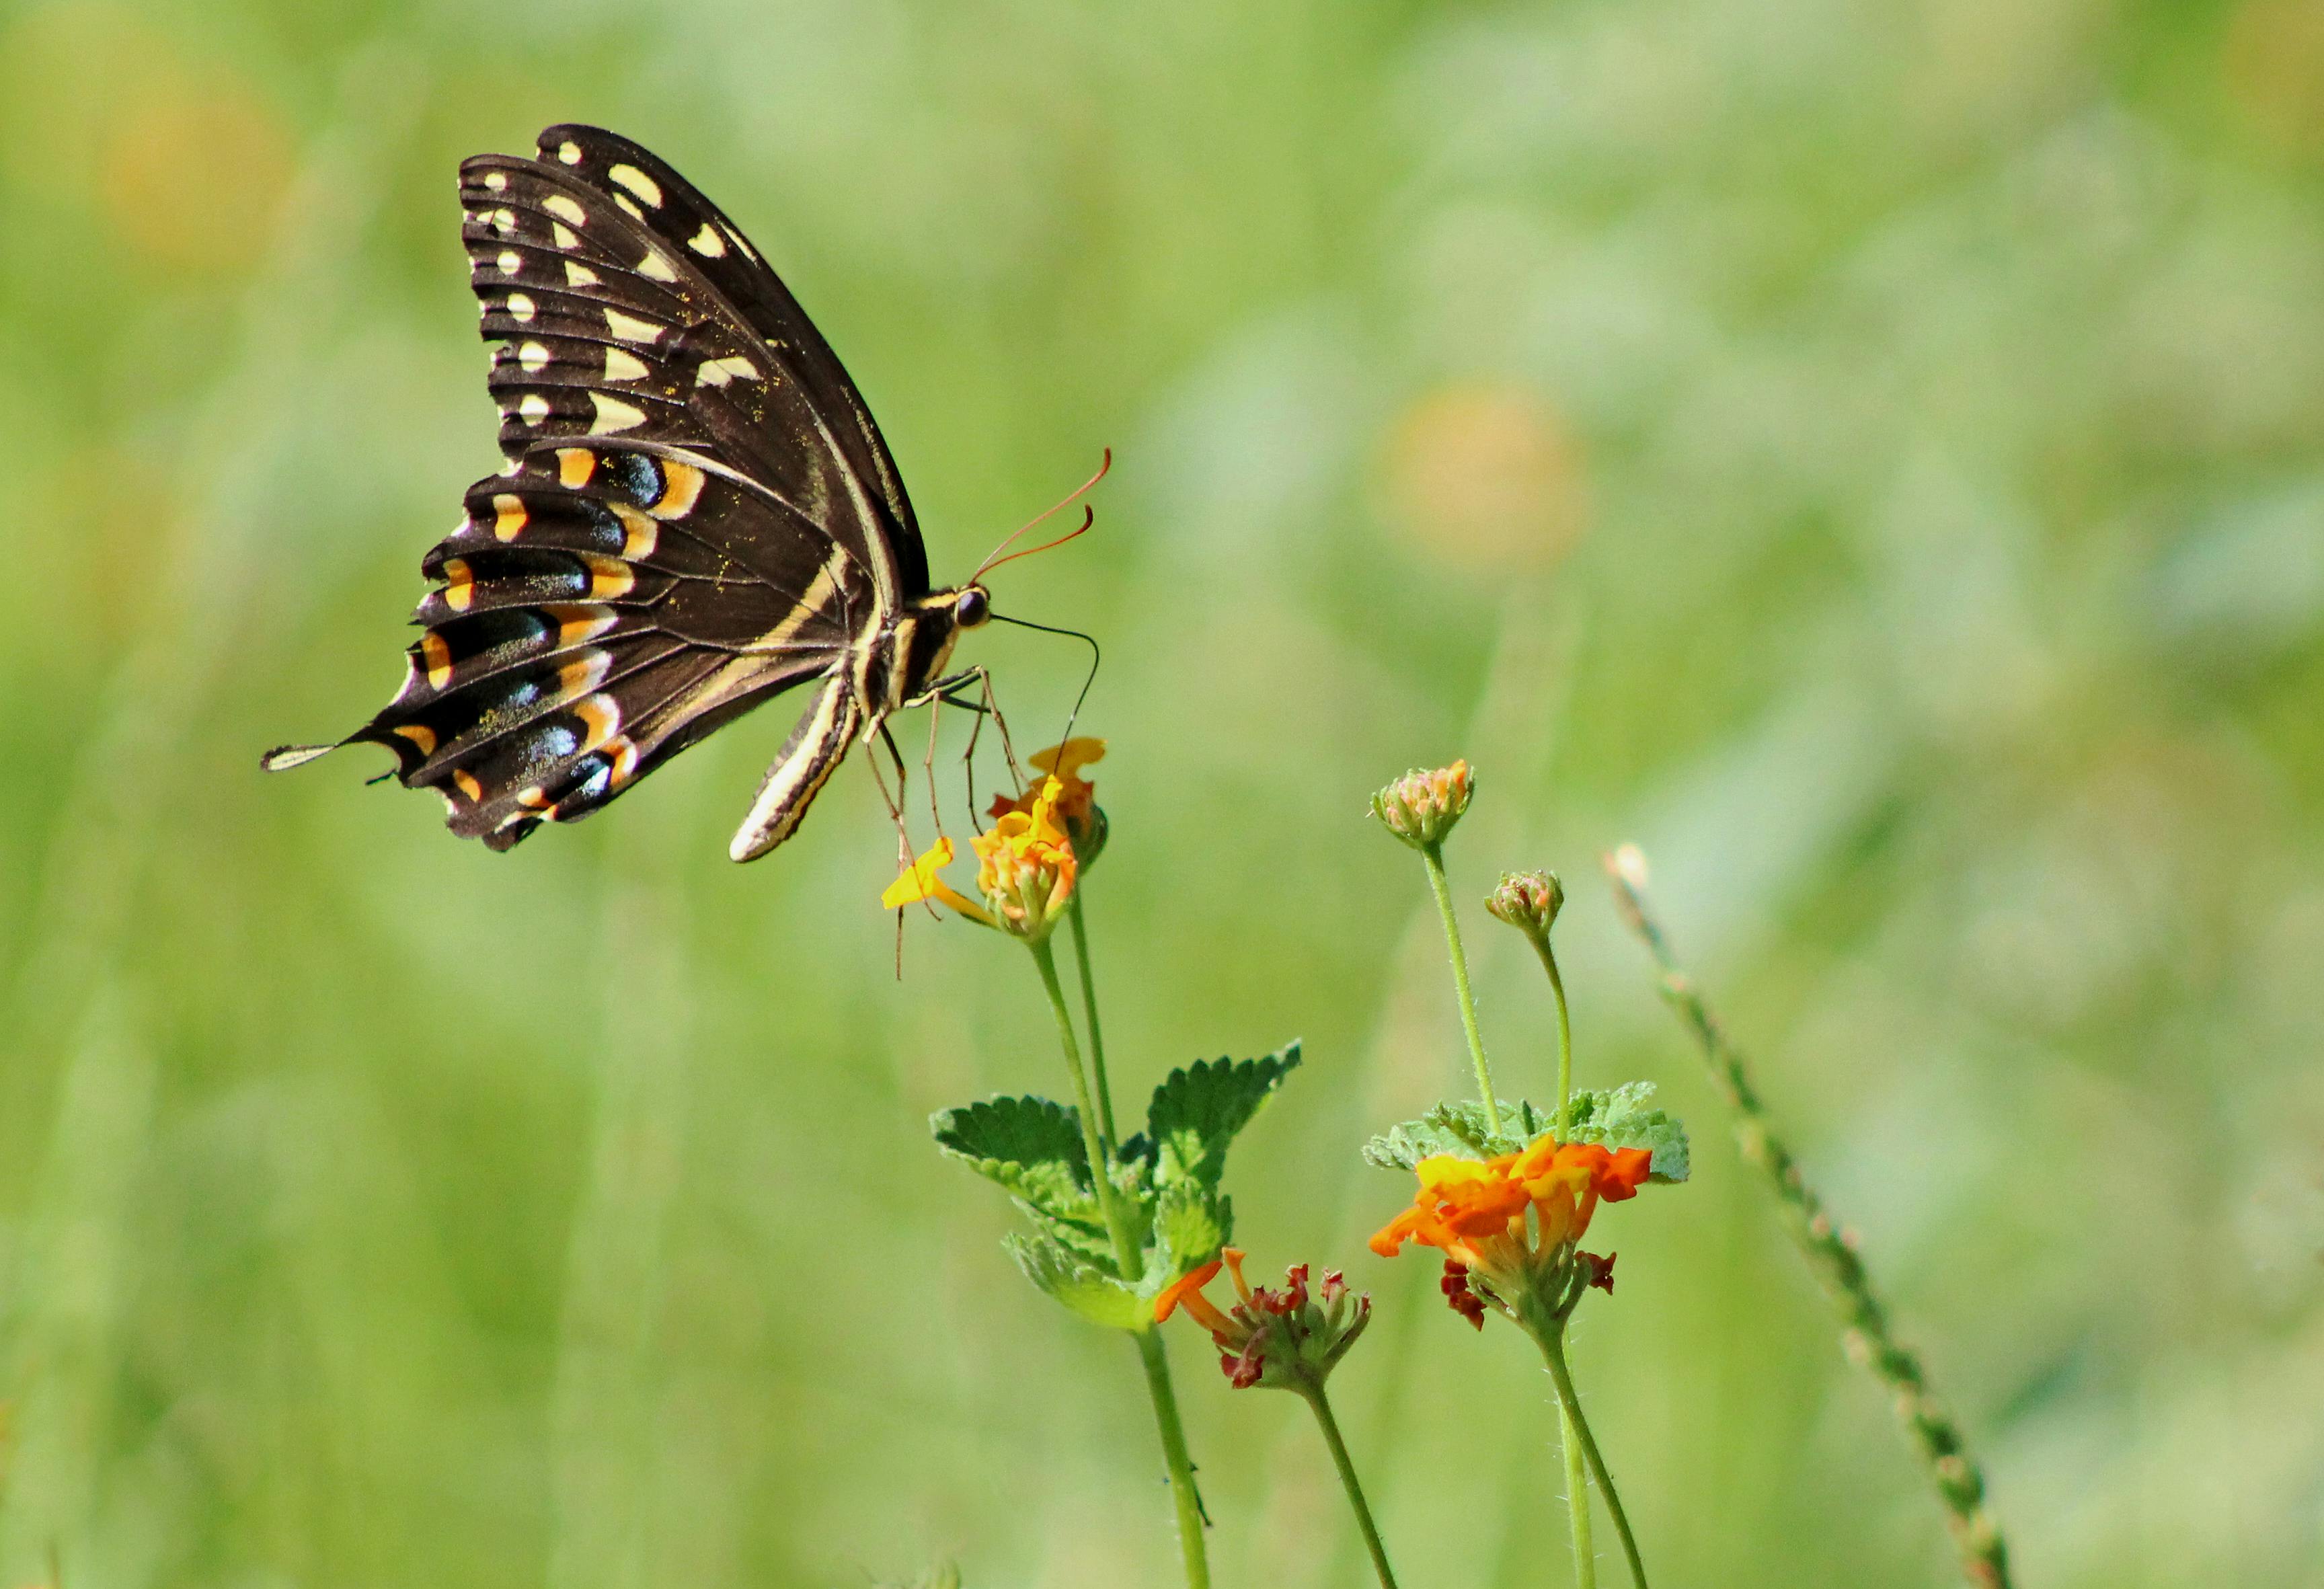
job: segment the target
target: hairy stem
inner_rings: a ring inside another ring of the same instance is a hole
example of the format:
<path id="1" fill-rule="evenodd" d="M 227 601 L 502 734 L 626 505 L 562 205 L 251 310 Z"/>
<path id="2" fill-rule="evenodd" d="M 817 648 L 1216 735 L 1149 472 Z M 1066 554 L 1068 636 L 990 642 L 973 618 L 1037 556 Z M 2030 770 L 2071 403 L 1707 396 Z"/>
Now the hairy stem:
<path id="1" fill-rule="evenodd" d="M 1447 941 L 1463 1028 L 1489 1131 L 1498 1136 L 1500 1130 L 1500 1117 L 1477 1020 L 1468 965 L 1443 867 L 1440 845 L 1421 845 L 1420 848 L 1440 912 Z"/>
<path id="2" fill-rule="evenodd" d="M 1301 1392 L 1314 1412 L 1337 1470 L 1382 1589 L 1397 1589 L 1387 1554 L 1323 1388 L 1320 1381 L 1310 1390 Z"/>
<path id="3" fill-rule="evenodd" d="M 1134 1337 L 1146 1376 L 1175 1501 L 1184 1570 L 1188 1589 L 1210 1589 L 1204 1535 L 1205 1521 L 1159 1330 L 1150 1327 L 1136 1332 Z"/>
<path id="4" fill-rule="evenodd" d="M 1082 892 L 1077 886 L 1069 899 L 1067 918 L 1073 938 L 1084 1011 L 1090 1040 L 1090 1058 L 1102 1139 L 1110 1153 L 1120 1141 L 1115 1124 L 1083 909 Z"/>
<path id="5" fill-rule="evenodd" d="M 1124 1280 L 1134 1285 L 1143 1275 L 1139 1246 L 1120 1209 L 1111 1174 L 1111 1156 L 1101 1133 L 1086 1072 L 1049 942 L 1044 938 L 1029 944 L 1049 1002 L 1075 1095 L 1079 1122 L 1095 1193 L 1116 1252 L 1118 1270 Z M 1176 1511 L 1182 1556 L 1188 1589 L 1208 1589 L 1209 1580 L 1203 1511 L 1165 1353 L 1157 1331 L 1151 1326 L 1134 1334 L 1151 1399 Z"/>
<path id="6" fill-rule="evenodd" d="M 1636 1541 L 1617 1491 L 1578 1401 L 1563 1353 L 1561 1324 L 1534 1331 L 1557 1388 L 1567 1428 L 1577 1442 L 1605 1501 L 1625 1555 L 1635 1589 L 1646 1589 L 1647 1581 Z M 1576 1546 L 1578 1553 L 1587 1541 L 1577 1530 Z"/>
<path id="7" fill-rule="evenodd" d="M 1561 974 L 1546 931 L 1527 933 L 1542 962 L 1553 992 L 1558 1030 L 1558 1061 L 1555 1126 L 1559 1141 L 1563 1141 L 1569 1123 L 1572 1091 L 1572 1038 L 1569 1005 Z"/>
<path id="8" fill-rule="evenodd" d="M 1841 1322 L 1846 1353 L 1889 1391 L 1899 1419 L 1928 1468 L 1947 1519 L 1964 1579 L 1978 1589 L 2009 1589 L 2007 1552 L 1997 1523 L 1984 1504 L 1984 1479 L 1959 1425 L 1933 1396 L 1917 1356 L 1897 1341 L 1851 1233 L 1840 1226 L 1805 1179 L 1756 1092 L 1748 1067 L 1676 960 L 1665 933 L 1650 911 L 1628 856 L 1608 862 L 1619 910 L 1656 961 L 1662 994 L 1692 1034 L 1730 1113 L 1735 1136 L 1745 1158 L 1765 1172 L 1783 1220 Z"/>
<path id="9" fill-rule="evenodd" d="M 1596 1589 L 1595 1557 L 1588 1491 L 1589 1482 L 1572 1412 L 1561 1400 L 1560 1419 L 1568 1500 L 1569 1523 L 1574 1557 L 1576 1589 Z"/>

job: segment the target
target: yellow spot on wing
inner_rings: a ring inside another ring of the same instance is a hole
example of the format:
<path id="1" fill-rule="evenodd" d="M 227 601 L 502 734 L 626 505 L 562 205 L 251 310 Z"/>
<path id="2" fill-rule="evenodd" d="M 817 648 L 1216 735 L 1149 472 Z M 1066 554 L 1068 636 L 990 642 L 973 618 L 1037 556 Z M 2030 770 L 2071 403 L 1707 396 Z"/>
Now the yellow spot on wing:
<path id="1" fill-rule="evenodd" d="M 649 374 L 648 366 L 634 356 L 618 347 L 608 346 L 605 350 L 604 374 L 609 381 L 629 382 L 643 378 Z"/>
<path id="2" fill-rule="evenodd" d="M 551 222 L 552 241 L 559 250 L 570 250 L 577 246 L 577 236 L 559 222 Z"/>
<path id="3" fill-rule="evenodd" d="M 543 613 L 559 624 L 557 648 L 562 649 L 591 641 L 613 628 L 618 623 L 618 614 L 610 607 L 583 605 L 560 605 L 543 607 Z"/>
<path id="4" fill-rule="evenodd" d="M 659 531 L 655 521 L 627 503 L 615 502 L 610 504 L 625 531 L 625 541 L 622 555 L 624 559 L 634 562 L 650 556 L 656 548 Z"/>
<path id="5" fill-rule="evenodd" d="M 512 317 L 521 323 L 530 323 L 537 313 L 537 306 L 533 299 L 525 293 L 511 293 L 507 300 L 507 310 Z"/>
<path id="6" fill-rule="evenodd" d="M 604 311 L 608 327 L 613 335 L 623 340 L 650 344 L 657 340 L 664 328 L 651 321 L 624 314 L 608 306 Z"/>
<path id="7" fill-rule="evenodd" d="M 616 205 L 632 217 L 642 222 L 644 218 L 642 214 L 636 203 L 625 195 L 616 194 L 612 196 Z"/>
<path id="8" fill-rule="evenodd" d="M 525 395 L 519 403 L 519 415 L 529 424 L 538 426 L 549 417 L 550 406 L 546 398 L 536 392 Z"/>
<path id="9" fill-rule="evenodd" d="M 455 558 L 447 560 L 443 566 L 443 572 L 447 583 L 443 594 L 446 605 L 456 612 L 465 612 L 471 606 L 474 598 L 475 582 L 473 572 L 465 559 Z"/>
<path id="10" fill-rule="evenodd" d="M 508 180 L 504 172 L 494 171 L 487 173 L 484 179 L 484 185 L 489 189 L 495 192 L 503 191 L 508 186 Z"/>
<path id="11" fill-rule="evenodd" d="M 430 630 L 424 633 L 420 642 L 428 680 L 430 686 L 439 690 L 448 686 L 452 677 L 452 661 L 447 642 L 436 631 Z"/>
<path id="12" fill-rule="evenodd" d="M 560 485 L 569 488 L 577 488 L 587 484 L 594 473 L 596 460 L 594 453 L 587 448 L 558 448 L 556 454 Z"/>
<path id="13" fill-rule="evenodd" d="M 706 257 L 715 258 L 724 256 L 726 251 L 724 239 L 711 223 L 706 222 L 695 236 L 688 240 L 688 246 Z"/>
<path id="14" fill-rule="evenodd" d="M 658 518 L 672 520 L 683 517 L 692 510 L 699 499 L 706 479 L 703 471 L 692 466 L 673 460 L 664 462 L 664 489 L 660 497 L 649 509 Z"/>
<path id="15" fill-rule="evenodd" d="M 631 191 L 648 205 L 658 208 L 663 204 L 663 194 L 658 183 L 636 167 L 626 163 L 619 163 L 611 167 L 607 173 L 610 180 Z"/>
<path id="16" fill-rule="evenodd" d="M 731 356 L 706 361 L 696 367 L 696 384 L 707 384 L 722 388 L 736 378 L 754 381 L 761 378 L 757 367 L 748 358 L 739 356 Z"/>
<path id="17" fill-rule="evenodd" d="M 617 732 L 621 724 L 621 710 L 616 701 L 608 694 L 594 694 L 575 703 L 571 709 L 585 725 L 586 733 L 581 748 L 585 753 L 596 750 Z"/>
<path id="18" fill-rule="evenodd" d="M 609 653 L 601 650 L 592 650 L 583 653 L 559 669 L 558 679 L 559 698 L 569 698 L 588 694 L 595 689 L 609 670 L 612 659 Z"/>
<path id="19" fill-rule="evenodd" d="M 513 276 L 519 273 L 521 266 L 521 258 L 514 250 L 504 250 L 499 254 L 495 263 L 500 272 L 505 275 Z"/>
<path id="20" fill-rule="evenodd" d="M 624 784 L 634 775 L 639 759 L 639 751 L 634 742 L 625 735 L 620 735 L 608 742 L 605 748 L 612 757 L 610 786 L 617 788 Z"/>
<path id="21" fill-rule="evenodd" d="M 503 542 L 513 540 L 524 528 L 529 516 L 522 500 L 513 494 L 503 494 L 493 498 L 495 513 L 493 531 L 497 539 Z"/>
<path id="22" fill-rule="evenodd" d="M 586 552 L 583 556 L 590 572 L 591 582 L 587 594 L 592 601 L 617 599 L 633 589 L 636 582 L 634 573 L 628 564 L 618 559 Z"/>
<path id="23" fill-rule="evenodd" d="M 536 372 L 543 368 L 550 362 L 551 355 L 546 346 L 536 341 L 527 341 L 519 348 L 519 362 L 521 367 L 528 372 Z"/>
<path id="24" fill-rule="evenodd" d="M 578 144 L 569 140 L 561 143 L 558 151 L 558 157 L 561 162 L 569 165 L 577 165 L 582 161 L 582 152 Z"/>
<path id="25" fill-rule="evenodd" d="M 597 285 L 601 279 L 596 272 L 575 261 L 566 261 L 565 273 L 569 285 L 576 288 Z"/>
<path id="26" fill-rule="evenodd" d="M 588 394 L 595 414 L 589 433 L 600 435 L 614 433 L 632 429 L 644 423 L 646 416 L 641 409 L 594 390 Z"/>
<path id="27" fill-rule="evenodd" d="M 473 804 L 481 801 L 484 792 L 480 781 L 464 768 L 453 771 L 453 780 L 467 800 Z"/>
<path id="28" fill-rule="evenodd" d="M 543 208 L 552 215 L 567 221 L 576 226 L 586 226 L 586 215 L 581 205 L 570 197 L 558 193 L 543 200 Z"/>
<path id="29" fill-rule="evenodd" d="M 647 278 L 664 282 L 674 282 L 678 279 L 675 269 L 659 251 L 650 250 L 637 266 L 638 273 Z"/>
<path id="30" fill-rule="evenodd" d="M 433 753 L 438 744 L 438 736 L 433 729 L 423 724 L 406 724 L 396 726 L 392 731 L 396 734 L 405 738 L 414 744 L 424 757 Z"/>

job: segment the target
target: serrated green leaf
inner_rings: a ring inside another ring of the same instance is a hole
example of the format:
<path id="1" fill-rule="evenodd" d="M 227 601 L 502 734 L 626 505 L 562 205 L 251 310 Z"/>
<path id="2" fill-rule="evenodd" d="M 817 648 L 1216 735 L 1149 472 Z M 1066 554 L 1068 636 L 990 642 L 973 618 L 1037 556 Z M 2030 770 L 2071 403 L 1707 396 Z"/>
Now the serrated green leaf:
<path id="1" fill-rule="evenodd" d="M 1656 1088 L 1652 1082 L 1636 1081 L 1613 1089 L 1576 1092 L 1572 1096 L 1568 1140 L 1597 1143 L 1609 1149 L 1641 1148 L 1652 1150 L 1651 1179 L 1668 1184 L 1686 1181 L 1691 1167 L 1689 1142 L 1683 1123 L 1664 1111 L 1646 1105 Z"/>
<path id="2" fill-rule="evenodd" d="M 1274 1054 L 1237 1063 L 1222 1058 L 1173 1071 L 1155 1091 L 1148 1110 L 1147 1134 L 1133 1140 L 1138 1154 L 1150 1161 L 1157 1187 L 1185 1180 L 1215 1188 L 1222 1177 L 1228 1146 L 1300 1061 L 1300 1045 L 1295 1041 Z M 1124 1144 L 1125 1159 L 1133 1144 Z"/>
<path id="3" fill-rule="evenodd" d="M 1045 1236 L 1012 1234 L 1003 1238 L 1006 1250 L 1035 1287 L 1082 1316 L 1105 1327 L 1130 1330 L 1142 1329 L 1152 1321 L 1152 1301 L 1116 1277 L 1110 1269 L 1090 1262 Z"/>
<path id="4" fill-rule="evenodd" d="M 939 1148 L 1022 1198 L 1042 1206 L 1063 1206 L 1094 1198 L 1077 1112 L 1047 1099 L 1031 1096 L 999 1096 L 962 1107 L 941 1111 L 931 1116 L 931 1129 Z"/>
<path id="5" fill-rule="evenodd" d="M 1232 1234 L 1231 1200 L 1196 1181 L 1181 1180 L 1166 1187 L 1157 1200 L 1153 1225 L 1154 1236 L 1146 1268 L 1144 1289 L 1148 1296 L 1215 1257 Z"/>
<path id="6" fill-rule="evenodd" d="M 932 1115 L 931 1128 L 939 1149 L 1011 1192 L 1019 1205 L 1049 1236 L 1082 1255 L 1103 1260 L 1112 1250 L 1090 1177 L 1076 1111 L 1044 1098 L 1001 1096 Z"/>

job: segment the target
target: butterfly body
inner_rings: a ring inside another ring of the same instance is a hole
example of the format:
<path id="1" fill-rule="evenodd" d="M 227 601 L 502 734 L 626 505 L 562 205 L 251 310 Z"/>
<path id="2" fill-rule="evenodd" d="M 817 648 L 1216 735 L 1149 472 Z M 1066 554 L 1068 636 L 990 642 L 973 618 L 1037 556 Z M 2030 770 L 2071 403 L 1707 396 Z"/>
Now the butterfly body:
<path id="1" fill-rule="evenodd" d="M 564 125 L 542 133 L 539 158 L 481 155 L 462 165 L 463 233 L 484 339 L 496 345 L 490 378 L 506 467 L 468 488 L 464 521 L 422 559 L 433 588 L 413 614 L 423 631 L 395 699 L 346 740 L 389 746 L 400 781 L 442 794 L 453 831 L 505 850 L 548 821 L 570 821 L 601 808 L 670 756 L 777 694 L 811 684 L 815 695 L 770 769 L 730 849 L 735 860 L 755 859 L 788 837 L 852 744 L 936 692 L 960 631 L 983 622 L 991 608 L 981 585 L 933 590 L 909 499 L 867 406 L 816 328 L 739 230 L 677 172 L 634 143 L 596 128 Z M 270 752 L 268 768 L 295 766 L 337 745 Z"/>

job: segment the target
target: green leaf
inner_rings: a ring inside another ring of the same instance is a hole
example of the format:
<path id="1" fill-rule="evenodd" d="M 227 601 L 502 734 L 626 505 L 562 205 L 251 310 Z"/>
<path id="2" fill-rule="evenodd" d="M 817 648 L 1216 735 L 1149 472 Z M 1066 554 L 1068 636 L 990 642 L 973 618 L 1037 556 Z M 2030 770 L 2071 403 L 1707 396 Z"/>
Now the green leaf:
<path id="1" fill-rule="evenodd" d="M 929 1122 L 938 1148 L 1026 1200 L 1045 1206 L 1065 1206 L 1093 1198 L 1093 1188 L 1076 1111 L 1041 1097 L 999 1096 L 975 1104 L 935 1113 Z"/>
<path id="2" fill-rule="evenodd" d="M 1572 1095 L 1569 1141 L 1597 1143 L 1609 1149 L 1641 1148 L 1652 1150 L 1651 1179 L 1665 1183 L 1684 1182 L 1690 1174 L 1690 1145 L 1683 1123 L 1664 1111 L 1646 1106 L 1655 1089 L 1652 1082 L 1636 1081 L 1610 1090 L 1580 1091 Z"/>
<path id="3" fill-rule="evenodd" d="M 1034 1286 L 1085 1319 L 1109 1328 L 1140 1330 L 1152 1322 L 1152 1300 L 1122 1281 L 1107 1269 L 1090 1262 L 1045 1236 L 1012 1234 L 1004 1238 L 1004 1246 Z"/>
<path id="4" fill-rule="evenodd" d="M 1152 1160 L 1154 1183 L 1159 1187 L 1185 1180 L 1215 1188 L 1222 1177 L 1228 1146 L 1301 1060 L 1296 1040 L 1271 1055 L 1238 1063 L 1223 1058 L 1173 1071 L 1154 1092 L 1148 1113 L 1148 1132 L 1123 1147 L 1124 1158 L 1136 1154 Z"/>
<path id="5" fill-rule="evenodd" d="M 1157 1200 L 1154 1214 L 1154 1243 L 1148 1253 L 1144 1290 L 1150 1297 L 1173 1281 L 1213 1259 L 1231 1238 L 1232 1226 L 1231 1200 L 1194 1181 L 1182 1179 L 1165 1187 Z"/>
<path id="6" fill-rule="evenodd" d="M 1045 1098 L 1001 1096 L 932 1115 L 931 1128 L 939 1149 L 1011 1192 L 1020 1207 L 1051 1237 L 1085 1256 L 1102 1259 L 1111 1254 L 1111 1244 L 1089 1172 L 1077 1113 Z"/>

